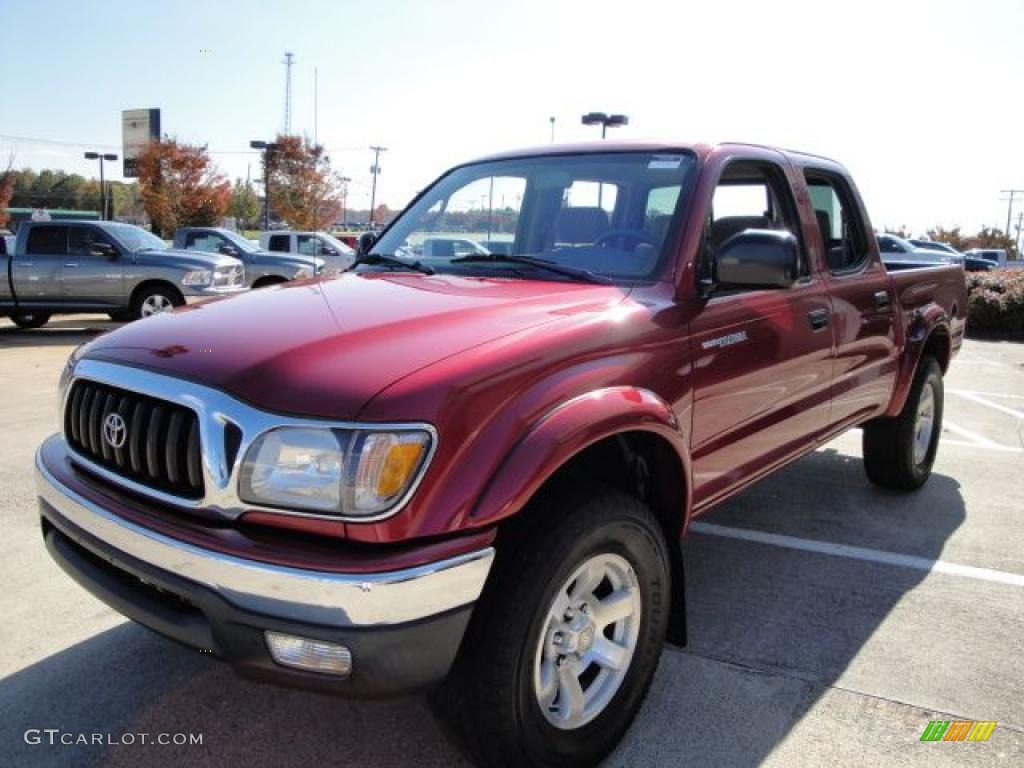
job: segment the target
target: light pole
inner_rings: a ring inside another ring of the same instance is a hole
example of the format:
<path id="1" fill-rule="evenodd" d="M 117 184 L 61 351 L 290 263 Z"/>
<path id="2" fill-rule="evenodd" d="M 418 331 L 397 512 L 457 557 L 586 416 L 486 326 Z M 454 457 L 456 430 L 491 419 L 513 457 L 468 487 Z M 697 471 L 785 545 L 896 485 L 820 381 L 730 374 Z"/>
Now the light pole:
<path id="1" fill-rule="evenodd" d="M 591 112 L 582 116 L 581 121 L 583 125 L 601 125 L 602 129 L 601 137 L 603 141 L 606 137 L 606 132 L 608 127 L 618 127 L 627 125 L 629 121 L 628 116 L 621 114 L 615 114 L 609 115 L 602 112 Z M 598 208 L 602 207 L 603 185 L 599 183 L 598 192 Z"/>
<path id="2" fill-rule="evenodd" d="M 342 186 L 342 226 L 345 231 L 347 231 L 347 207 L 348 185 L 352 178 L 343 176 L 339 179 Z"/>
<path id="3" fill-rule="evenodd" d="M 616 127 L 628 125 L 629 120 L 628 116 L 621 114 L 614 114 L 610 115 L 600 112 L 592 112 L 582 116 L 581 121 L 583 125 L 602 125 L 602 139 L 606 138 L 606 131 L 608 127 Z"/>
<path id="4" fill-rule="evenodd" d="M 549 117 L 550 125 L 550 142 L 553 143 L 554 139 L 555 126 L 556 118 L 553 116 Z"/>
<path id="5" fill-rule="evenodd" d="M 264 193 L 265 197 L 264 214 L 264 231 L 269 230 L 270 194 L 270 159 L 273 152 L 280 148 L 280 144 L 258 140 L 251 140 L 250 147 L 254 149 L 263 150 L 264 156 Z"/>
<path id="6" fill-rule="evenodd" d="M 101 220 L 108 220 L 108 196 L 104 176 L 104 161 L 114 161 L 118 160 L 118 155 L 110 153 L 101 153 L 89 151 L 84 153 L 84 158 L 90 160 L 99 160 L 101 193 Z"/>
<path id="7" fill-rule="evenodd" d="M 374 231 L 374 217 L 375 197 L 377 177 L 381 171 L 379 161 L 380 153 L 387 151 L 387 148 L 382 146 L 371 146 L 370 148 L 374 153 L 374 162 L 370 169 L 372 176 L 372 185 L 370 206 L 369 219 L 370 230 Z"/>

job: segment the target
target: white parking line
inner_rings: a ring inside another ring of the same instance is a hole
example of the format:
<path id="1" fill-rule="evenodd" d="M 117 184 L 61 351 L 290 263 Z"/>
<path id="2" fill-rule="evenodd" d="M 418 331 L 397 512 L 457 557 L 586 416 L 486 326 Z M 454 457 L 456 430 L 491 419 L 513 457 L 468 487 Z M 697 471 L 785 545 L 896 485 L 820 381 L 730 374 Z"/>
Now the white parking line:
<path id="1" fill-rule="evenodd" d="M 941 446 L 954 446 L 967 447 L 975 449 L 981 449 L 1015 453 L 1024 453 L 1024 449 L 1014 447 L 998 445 L 981 445 L 972 441 L 951 439 L 952 438 L 942 438 Z"/>
<path id="2" fill-rule="evenodd" d="M 811 540 L 747 529 L 743 529 L 696 521 L 690 525 L 689 530 L 698 533 L 779 547 L 901 567 L 1020 587 L 1024 587 L 1024 574 L 1020 574 L 962 565 L 948 562 L 866 548 L 821 541 Z"/>
<path id="3" fill-rule="evenodd" d="M 1020 420 L 1024 421 L 1024 412 L 991 401 L 979 395 L 972 392 L 960 390 L 950 390 L 953 394 L 1012 416 Z"/>
<path id="4" fill-rule="evenodd" d="M 965 438 L 977 446 L 992 449 L 1000 449 L 1006 447 L 981 435 L 966 429 L 944 418 L 942 425 L 944 429 Z"/>
<path id="5" fill-rule="evenodd" d="M 945 391 L 956 393 L 954 394 L 967 394 L 986 397 L 991 397 L 1024 400 L 1024 395 L 994 392 L 957 389 L 950 388 Z"/>

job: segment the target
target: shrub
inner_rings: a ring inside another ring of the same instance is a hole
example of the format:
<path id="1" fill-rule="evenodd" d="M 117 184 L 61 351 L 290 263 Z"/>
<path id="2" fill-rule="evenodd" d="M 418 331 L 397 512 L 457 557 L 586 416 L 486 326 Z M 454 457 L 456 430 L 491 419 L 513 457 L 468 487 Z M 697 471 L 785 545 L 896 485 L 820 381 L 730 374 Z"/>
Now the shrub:
<path id="1" fill-rule="evenodd" d="M 1024 269 L 1002 269 L 989 272 L 968 273 L 967 280 L 969 294 L 967 327 L 969 335 L 996 336 L 1024 339 Z"/>

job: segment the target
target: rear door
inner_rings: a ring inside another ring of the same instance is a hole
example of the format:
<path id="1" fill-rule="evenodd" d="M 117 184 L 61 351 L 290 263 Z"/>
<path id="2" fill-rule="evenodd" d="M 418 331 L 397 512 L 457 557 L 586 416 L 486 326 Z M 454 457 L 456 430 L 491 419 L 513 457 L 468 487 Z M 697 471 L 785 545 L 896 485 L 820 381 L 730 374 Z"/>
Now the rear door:
<path id="1" fill-rule="evenodd" d="M 12 267 L 12 284 L 20 302 L 31 302 L 59 303 L 64 299 L 61 284 L 64 262 L 67 256 L 69 226 L 62 224 L 33 224 L 26 240 L 25 253 L 15 257 Z"/>
<path id="2" fill-rule="evenodd" d="M 66 301 L 92 303 L 111 306 L 123 304 L 125 262 L 118 246 L 108 235 L 96 227 L 88 225 L 72 225 L 70 229 L 68 256 L 64 263 L 63 278 L 63 290 Z"/>
<path id="3" fill-rule="evenodd" d="M 810 268 L 795 201 L 782 167 L 774 162 L 732 160 L 720 177 L 706 224 L 704 262 L 726 239 L 747 229 L 787 229 L 798 238 L 802 260 L 801 277 L 790 288 L 747 290 L 724 287 L 710 298 L 691 322 L 695 377 L 692 450 L 695 500 L 703 506 L 759 473 L 811 445 L 827 425 L 832 369 L 831 303 L 822 276 Z"/>
<path id="4" fill-rule="evenodd" d="M 827 259 L 826 281 L 833 300 L 836 352 L 830 423 L 834 426 L 857 421 L 886 407 L 894 389 L 898 368 L 893 289 L 887 271 L 877 257 L 873 257 L 873 245 L 867 216 L 855 191 L 843 175 L 822 168 L 806 167 L 804 172 Z M 911 257 L 900 244 L 884 236 L 878 237 L 879 247 L 892 248 L 891 255 L 901 259 Z"/>

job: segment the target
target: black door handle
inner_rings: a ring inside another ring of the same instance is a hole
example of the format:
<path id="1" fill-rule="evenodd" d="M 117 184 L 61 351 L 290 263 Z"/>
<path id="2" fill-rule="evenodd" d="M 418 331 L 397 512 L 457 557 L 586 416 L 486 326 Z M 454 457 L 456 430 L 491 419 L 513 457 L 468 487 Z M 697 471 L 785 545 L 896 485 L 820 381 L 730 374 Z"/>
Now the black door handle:
<path id="1" fill-rule="evenodd" d="M 817 331 L 825 329 L 829 323 L 829 311 L 826 309 L 819 309 L 809 312 L 808 316 L 812 330 Z"/>
<path id="2" fill-rule="evenodd" d="M 873 296 L 876 306 L 882 309 L 889 307 L 891 303 L 891 299 L 887 291 L 877 291 Z"/>

